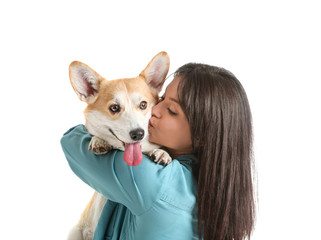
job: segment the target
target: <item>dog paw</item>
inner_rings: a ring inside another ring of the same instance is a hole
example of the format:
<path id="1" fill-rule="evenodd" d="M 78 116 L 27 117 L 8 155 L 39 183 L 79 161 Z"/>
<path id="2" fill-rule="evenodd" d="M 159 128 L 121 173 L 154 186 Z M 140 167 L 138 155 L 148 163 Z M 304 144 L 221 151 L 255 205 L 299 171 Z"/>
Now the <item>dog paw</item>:
<path id="1" fill-rule="evenodd" d="M 165 166 L 171 163 L 172 159 L 169 154 L 165 151 L 161 149 L 155 149 L 149 153 L 150 158 L 155 162 L 158 164 L 164 165 Z"/>
<path id="2" fill-rule="evenodd" d="M 98 137 L 94 136 L 93 136 L 90 142 L 89 147 L 88 149 L 95 154 L 99 155 L 104 154 L 112 150 L 112 146 L 110 145 L 104 140 Z"/>

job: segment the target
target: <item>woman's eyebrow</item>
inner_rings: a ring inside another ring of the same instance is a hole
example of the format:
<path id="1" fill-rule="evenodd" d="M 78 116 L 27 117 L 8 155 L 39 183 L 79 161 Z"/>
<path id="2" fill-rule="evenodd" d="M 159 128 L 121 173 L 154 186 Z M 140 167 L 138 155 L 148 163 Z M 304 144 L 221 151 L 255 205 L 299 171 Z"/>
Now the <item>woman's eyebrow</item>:
<path id="1" fill-rule="evenodd" d="M 171 98 L 168 98 L 172 101 L 173 101 L 179 104 L 179 101 L 177 99 L 169 97 Z"/>

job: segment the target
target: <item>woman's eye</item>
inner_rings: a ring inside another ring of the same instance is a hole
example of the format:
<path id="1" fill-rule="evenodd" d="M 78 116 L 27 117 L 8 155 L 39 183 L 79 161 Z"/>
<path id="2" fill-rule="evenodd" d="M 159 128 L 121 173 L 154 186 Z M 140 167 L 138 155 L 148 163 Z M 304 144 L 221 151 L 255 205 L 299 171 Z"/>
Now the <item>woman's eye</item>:
<path id="1" fill-rule="evenodd" d="M 145 110 L 147 107 L 147 102 L 146 101 L 142 101 L 139 106 L 139 107 L 141 110 Z"/>
<path id="2" fill-rule="evenodd" d="M 173 111 L 169 108 L 167 108 L 167 109 L 169 113 L 169 114 L 173 115 L 177 115 L 177 113 Z"/>
<path id="3" fill-rule="evenodd" d="M 120 112 L 120 108 L 121 109 L 119 105 L 118 104 L 114 104 L 110 106 L 109 109 L 112 113 L 115 113 Z"/>

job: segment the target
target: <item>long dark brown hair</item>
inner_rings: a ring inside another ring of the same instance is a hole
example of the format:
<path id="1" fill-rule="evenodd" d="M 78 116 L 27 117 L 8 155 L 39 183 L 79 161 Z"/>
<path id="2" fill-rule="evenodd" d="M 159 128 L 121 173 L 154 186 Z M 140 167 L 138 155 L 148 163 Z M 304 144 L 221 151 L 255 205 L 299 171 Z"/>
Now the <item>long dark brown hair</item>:
<path id="1" fill-rule="evenodd" d="M 191 130 L 193 148 L 198 160 L 193 167 L 194 174 L 198 182 L 197 208 L 198 216 L 198 236 L 207 240 L 233 240 L 249 239 L 254 226 L 255 216 L 255 202 L 253 180 L 252 133 L 252 120 L 250 108 L 247 96 L 241 84 L 233 74 L 225 69 L 204 64 L 190 63 L 179 68 L 173 76 L 181 78 L 178 88 L 178 96 L 180 104 L 188 120 Z"/>

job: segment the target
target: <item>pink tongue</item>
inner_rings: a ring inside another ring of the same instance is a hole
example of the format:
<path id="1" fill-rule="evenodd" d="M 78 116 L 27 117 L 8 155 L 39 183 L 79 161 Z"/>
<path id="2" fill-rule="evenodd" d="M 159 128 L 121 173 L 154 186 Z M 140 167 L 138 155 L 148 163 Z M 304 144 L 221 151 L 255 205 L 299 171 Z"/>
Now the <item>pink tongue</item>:
<path id="1" fill-rule="evenodd" d="M 123 157 L 125 162 L 130 166 L 136 166 L 140 164 L 142 160 L 143 156 L 141 150 L 140 143 L 138 142 L 134 143 L 125 143 L 125 151 Z"/>

